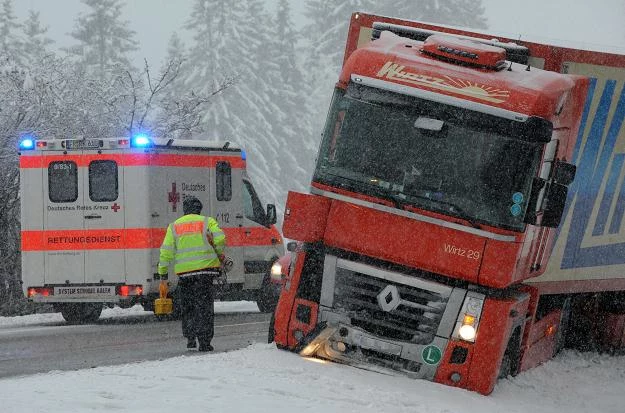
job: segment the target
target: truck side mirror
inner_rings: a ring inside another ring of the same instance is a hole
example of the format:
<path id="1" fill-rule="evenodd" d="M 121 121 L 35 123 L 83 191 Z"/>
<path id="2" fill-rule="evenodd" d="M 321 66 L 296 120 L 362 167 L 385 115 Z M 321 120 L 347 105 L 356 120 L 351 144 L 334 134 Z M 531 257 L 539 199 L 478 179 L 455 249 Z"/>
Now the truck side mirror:
<path id="1" fill-rule="evenodd" d="M 553 181 L 556 183 L 567 186 L 571 184 L 575 178 L 576 172 L 576 166 L 572 164 L 560 161 L 556 161 L 555 166 L 554 164 Z"/>
<path id="2" fill-rule="evenodd" d="M 276 223 L 277 221 L 277 215 L 276 208 L 274 204 L 268 204 L 267 207 L 267 226 L 272 225 Z"/>
<path id="3" fill-rule="evenodd" d="M 567 197 L 568 191 L 567 186 L 562 184 L 553 182 L 550 185 L 545 198 L 543 214 L 541 225 L 545 227 L 555 228 L 558 227 L 561 221 Z"/>

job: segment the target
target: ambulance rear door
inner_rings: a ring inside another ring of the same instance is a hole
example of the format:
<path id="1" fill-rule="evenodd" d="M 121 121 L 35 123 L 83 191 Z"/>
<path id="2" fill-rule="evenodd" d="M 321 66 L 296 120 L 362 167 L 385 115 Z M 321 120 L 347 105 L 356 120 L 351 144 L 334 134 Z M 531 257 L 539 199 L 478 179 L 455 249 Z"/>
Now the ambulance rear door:
<path id="1" fill-rule="evenodd" d="M 85 165 L 83 183 L 85 243 L 85 283 L 126 283 L 124 244 L 125 240 L 124 176 L 123 158 L 122 150 L 98 150 L 86 149 L 83 156 Z"/>
<path id="2" fill-rule="evenodd" d="M 73 151 L 68 153 L 63 151 L 49 150 L 44 152 L 43 174 L 44 202 L 44 237 L 43 244 L 46 250 L 44 260 L 45 265 L 44 284 L 84 283 L 84 270 L 85 266 L 83 244 L 84 237 L 83 214 L 83 180 L 84 170 L 81 166 L 82 162 L 82 151 Z"/>

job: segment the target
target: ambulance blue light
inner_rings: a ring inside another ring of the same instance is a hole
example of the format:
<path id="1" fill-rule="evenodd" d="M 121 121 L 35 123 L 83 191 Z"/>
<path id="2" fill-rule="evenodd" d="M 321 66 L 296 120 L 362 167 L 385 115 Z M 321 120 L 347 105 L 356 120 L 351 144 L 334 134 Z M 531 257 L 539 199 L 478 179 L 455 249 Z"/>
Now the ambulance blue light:
<path id="1" fill-rule="evenodd" d="M 241 152 L 241 156 L 242 160 L 244 160 L 245 162 L 246 158 L 246 153 L 243 149 Z"/>
<path id="2" fill-rule="evenodd" d="M 148 136 L 143 134 L 138 134 L 140 135 L 135 135 L 131 140 L 131 147 L 139 147 L 139 148 L 152 146 L 153 142 L 152 141 Z"/>
<path id="3" fill-rule="evenodd" d="M 22 150 L 29 150 L 34 149 L 35 145 L 35 140 L 29 137 L 26 137 L 21 140 L 19 144 L 19 148 Z"/>

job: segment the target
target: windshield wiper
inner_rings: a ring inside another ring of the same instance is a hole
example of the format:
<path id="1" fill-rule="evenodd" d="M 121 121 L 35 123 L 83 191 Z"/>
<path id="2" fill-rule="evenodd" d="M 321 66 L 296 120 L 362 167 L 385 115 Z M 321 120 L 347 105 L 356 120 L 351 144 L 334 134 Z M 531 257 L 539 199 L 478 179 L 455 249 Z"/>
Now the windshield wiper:
<path id="1" fill-rule="evenodd" d="M 413 194 L 408 195 L 398 191 L 391 191 L 390 196 L 395 203 L 397 208 L 401 209 L 405 209 L 404 206 L 412 204 L 406 199 L 410 197 L 424 199 L 435 203 L 447 205 L 451 208 L 446 212 L 451 212 L 455 214 L 454 216 L 458 217 L 468 222 L 472 227 L 480 229 L 481 225 L 476 222 L 466 211 L 459 206 L 454 203 L 447 201 L 435 199 L 426 196 Z"/>

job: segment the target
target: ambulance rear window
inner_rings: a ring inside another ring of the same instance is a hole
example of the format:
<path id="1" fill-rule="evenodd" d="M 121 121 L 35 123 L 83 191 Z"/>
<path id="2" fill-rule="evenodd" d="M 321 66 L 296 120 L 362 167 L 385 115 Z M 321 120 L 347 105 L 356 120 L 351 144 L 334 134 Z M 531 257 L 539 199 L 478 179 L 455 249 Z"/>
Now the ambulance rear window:
<path id="1" fill-rule="evenodd" d="M 118 173 L 117 162 L 110 160 L 99 160 L 93 161 L 89 164 L 89 196 L 92 202 L 106 202 L 118 200 Z"/>
<path id="2" fill-rule="evenodd" d="M 49 198 L 51 202 L 60 203 L 75 202 L 78 197 L 78 181 L 77 166 L 75 162 L 69 161 L 54 161 L 49 164 L 48 171 L 48 180 Z"/>
<path id="3" fill-rule="evenodd" d="M 218 201 L 230 201 L 232 197 L 232 186 L 231 167 L 229 162 L 221 161 L 216 163 L 216 196 Z"/>

